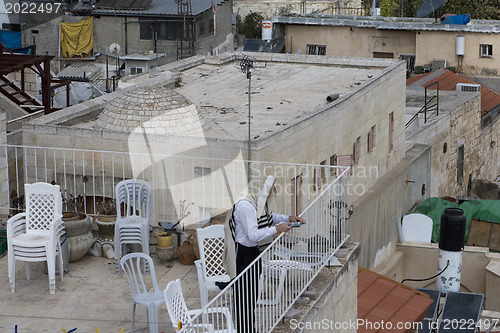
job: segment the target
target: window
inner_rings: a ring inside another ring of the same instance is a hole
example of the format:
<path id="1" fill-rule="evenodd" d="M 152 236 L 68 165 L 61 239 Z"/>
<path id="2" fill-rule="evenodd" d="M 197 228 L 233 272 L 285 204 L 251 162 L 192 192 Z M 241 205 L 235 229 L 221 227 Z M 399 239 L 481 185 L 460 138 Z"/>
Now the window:
<path id="1" fill-rule="evenodd" d="M 389 145 L 388 150 L 389 148 L 389 152 L 393 150 L 393 141 L 394 123 L 394 114 L 392 111 L 389 115 L 389 134 L 388 132 Z"/>
<path id="2" fill-rule="evenodd" d="M 345 167 L 345 169 L 344 168 L 339 168 L 339 172 L 338 175 L 340 175 L 340 173 L 344 172 L 344 170 L 348 168 L 350 168 L 349 173 L 350 174 L 352 175 L 352 155 L 339 155 L 338 157 L 337 155 L 337 160 L 336 162 L 338 167 Z"/>
<path id="3" fill-rule="evenodd" d="M 205 38 L 214 35 L 214 14 L 212 10 L 208 10 L 201 14 L 197 16 L 196 15 L 195 22 L 196 32 L 196 37 L 200 38 Z"/>
<path id="4" fill-rule="evenodd" d="M 375 144 L 375 127 L 374 125 L 368 133 L 367 142 L 367 150 L 368 152 L 372 152 Z"/>
<path id="5" fill-rule="evenodd" d="M 139 19 L 140 25 L 140 39 L 147 40 L 154 40 L 154 36 L 156 33 L 156 40 L 177 40 L 178 30 L 178 22 L 176 21 L 157 20 L 145 19 Z"/>
<path id="6" fill-rule="evenodd" d="M 489 44 L 481 44 L 480 47 L 480 56 L 483 57 L 492 57 L 493 53 L 493 45 Z"/>
<path id="7" fill-rule="evenodd" d="M 143 68 L 139 67 L 131 67 L 130 69 L 130 73 L 131 75 L 140 74 L 143 72 Z"/>
<path id="8" fill-rule="evenodd" d="M 464 175 L 464 146 L 463 144 L 458 147 L 457 170 L 457 182 L 460 184 L 462 184 L 463 179 Z"/>
<path id="9" fill-rule="evenodd" d="M 358 163 L 360 158 L 360 145 L 361 137 L 358 137 L 356 141 L 353 146 L 353 153 L 354 163 Z"/>
<path id="10" fill-rule="evenodd" d="M 394 53 L 384 52 L 373 52 L 373 58 L 384 58 L 393 59 L 394 57 Z"/>
<path id="11" fill-rule="evenodd" d="M 337 155 L 335 154 L 331 156 L 330 155 L 329 161 L 329 165 L 332 166 L 337 166 Z M 332 176 L 336 176 L 337 174 L 337 169 L 335 168 L 331 168 L 330 175 Z"/>
<path id="12" fill-rule="evenodd" d="M 321 45 L 307 44 L 307 54 L 310 55 L 326 55 L 326 45 Z"/>

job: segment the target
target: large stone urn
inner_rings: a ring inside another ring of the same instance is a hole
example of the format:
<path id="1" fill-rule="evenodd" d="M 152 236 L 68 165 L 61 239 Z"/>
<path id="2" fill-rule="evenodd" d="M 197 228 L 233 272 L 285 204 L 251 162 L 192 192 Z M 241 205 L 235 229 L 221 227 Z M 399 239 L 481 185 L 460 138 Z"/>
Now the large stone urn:
<path id="1" fill-rule="evenodd" d="M 83 213 L 65 212 L 63 214 L 63 224 L 66 230 L 68 236 L 69 254 L 69 262 L 75 262 L 81 259 L 88 251 L 92 246 L 94 242 L 94 237 L 92 233 L 92 222 L 89 216 Z"/>

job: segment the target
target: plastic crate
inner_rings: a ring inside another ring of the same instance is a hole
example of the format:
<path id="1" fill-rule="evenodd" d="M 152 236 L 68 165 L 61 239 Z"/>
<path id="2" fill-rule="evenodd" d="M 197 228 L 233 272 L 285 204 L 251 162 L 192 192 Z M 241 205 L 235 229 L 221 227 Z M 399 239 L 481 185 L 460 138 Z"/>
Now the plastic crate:
<path id="1" fill-rule="evenodd" d="M 0 257 L 3 257 L 7 251 L 7 239 L 1 236 L 0 237 Z"/>

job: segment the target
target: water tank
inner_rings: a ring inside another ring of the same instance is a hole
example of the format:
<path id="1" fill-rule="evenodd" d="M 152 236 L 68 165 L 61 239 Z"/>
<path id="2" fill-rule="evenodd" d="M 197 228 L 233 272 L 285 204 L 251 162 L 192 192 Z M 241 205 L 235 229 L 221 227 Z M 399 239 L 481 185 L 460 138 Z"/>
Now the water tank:
<path id="1" fill-rule="evenodd" d="M 465 52 L 465 36 L 461 35 L 458 35 L 456 38 L 456 55 L 463 56 Z"/>
<path id="2" fill-rule="evenodd" d="M 272 40 L 272 22 L 270 21 L 263 21 L 262 24 L 262 40 L 266 40 L 268 41 Z"/>

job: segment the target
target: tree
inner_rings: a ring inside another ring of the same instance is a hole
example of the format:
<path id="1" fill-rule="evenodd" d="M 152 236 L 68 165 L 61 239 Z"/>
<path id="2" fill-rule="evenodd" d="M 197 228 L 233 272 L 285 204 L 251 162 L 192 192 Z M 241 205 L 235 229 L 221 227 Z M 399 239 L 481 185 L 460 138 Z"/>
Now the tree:
<path id="1" fill-rule="evenodd" d="M 264 18 L 261 13 L 256 12 L 252 12 L 245 16 L 243 22 L 238 15 L 237 21 L 239 28 L 239 33 L 244 35 L 248 38 L 253 38 L 258 39 L 262 38 L 262 22 Z"/>

